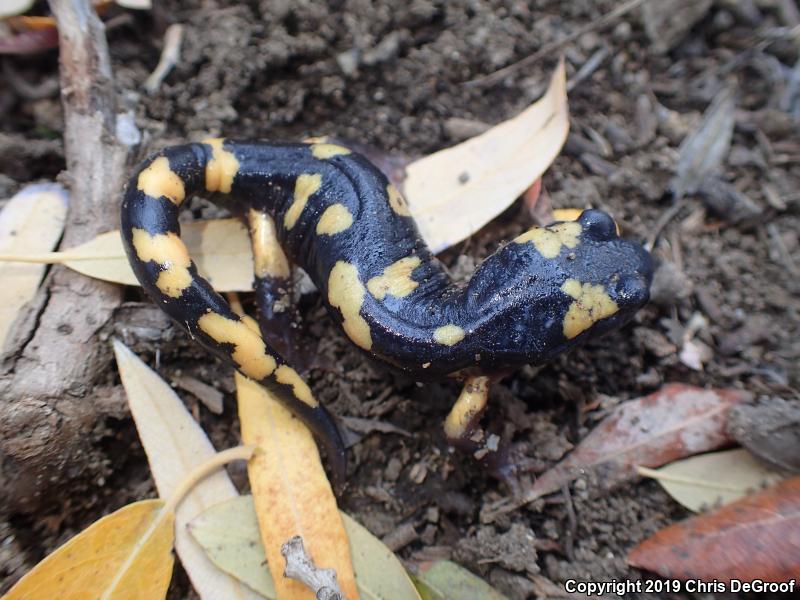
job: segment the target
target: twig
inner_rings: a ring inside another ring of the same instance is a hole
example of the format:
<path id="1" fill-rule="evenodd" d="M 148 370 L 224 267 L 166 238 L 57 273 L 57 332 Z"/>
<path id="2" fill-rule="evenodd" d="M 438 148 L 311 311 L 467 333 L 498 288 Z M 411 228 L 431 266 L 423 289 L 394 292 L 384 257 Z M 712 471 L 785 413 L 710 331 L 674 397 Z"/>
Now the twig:
<path id="1" fill-rule="evenodd" d="M 32 305 L 36 307 L 15 329 L 15 336 L 7 341 L 7 351 L 0 372 L 0 398 L 15 400 L 0 403 L 0 505 L 5 510 L 31 513 L 60 495 L 56 492 L 70 482 L 71 493 L 81 493 L 76 478 L 85 482 L 97 480 L 107 461 L 89 433 L 110 414 L 123 414 L 124 407 L 94 400 L 99 396 L 108 397 L 107 374 L 111 359 L 110 350 L 97 334 L 110 320 L 123 295 L 120 286 L 94 280 L 59 266 L 52 269 Z M 73 247 L 117 226 L 119 209 L 116 201 L 133 149 L 118 136 L 117 101 L 103 25 L 87 0 L 51 0 L 51 8 L 58 25 L 60 53 L 60 82 L 65 125 L 64 143 L 71 200 L 61 247 Z"/>
<path id="2" fill-rule="evenodd" d="M 674 202 L 674 204 L 660 216 L 653 228 L 644 246 L 648 251 L 652 251 L 658 238 L 662 231 L 671 220 L 676 217 L 678 213 L 682 210 L 685 205 L 685 200 L 682 198 Z"/>
<path id="3" fill-rule="evenodd" d="M 284 576 L 301 582 L 314 592 L 317 600 L 345 600 L 339 588 L 335 570 L 318 568 L 306 553 L 303 544 L 302 536 L 294 536 L 281 547 L 281 553 L 286 561 Z"/>
<path id="4" fill-rule="evenodd" d="M 183 26 L 179 24 L 172 24 L 166 31 L 164 37 L 164 44 L 159 62 L 154 70 L 145 82 L 144 87 L 148 94 L 152 94 L 156 92 L 173 67 L 178 63 L 180 56 L 180 52 L 183 35 Z"/>
<path id="5" fill-rule="evenodd" d="M 562 39 L 547 44 L 534 53 L 522 59 L 488 75 L 465 82 L 464 85 L 470 87 L 484 87 L 496 84 L 509 75 L 520 69 L 530 66 L 542 58 L 559 50 L 587 33 L 602 29 L 649 0 L 631 0 L 605 14 L 597 20 L 579 29 Z"/>
<path id="6" fill-rule="evenodd" d="M 53 97 L 58 93 L 59 85 L 57 78 L 48 78 L 38 84 L 33 84 L 29 82 L 20 74 L 16 70 L 9 59 L 3 61 L 2 67 L 3 75 L 17 94 L 21 97 L 27 100 L 36 100 Z"/>
<path id="7" fill-rule="evenodd" d="M 566 537 L 565 546 L 565 554 L 570 561 L 574 560 L 574 543 L 577 536 L 577 519 L 572 500 L 568 483 L 565 483 L 562 487 L 562 493 L 567 513 L 569 529 L 569 533 Z"/>
<path id="8" fill-rule="evenodd" d="M 798 273 L 798 268 L 793 258 L 791 253 L 784 242 L 782 237 L 776 226 L 772 222 L 765 227 L 772 242 L 775 247 L 784 266 L 788 273 L 793 277 L 797 277 Z"/>

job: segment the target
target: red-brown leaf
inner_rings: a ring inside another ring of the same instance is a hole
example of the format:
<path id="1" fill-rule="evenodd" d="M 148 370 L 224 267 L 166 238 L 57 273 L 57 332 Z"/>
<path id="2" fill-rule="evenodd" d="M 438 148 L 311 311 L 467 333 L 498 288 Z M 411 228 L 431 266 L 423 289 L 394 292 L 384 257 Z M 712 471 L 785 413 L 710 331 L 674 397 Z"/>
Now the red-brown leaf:
<path id="1" fill-rule="evenodd" d="M 750 400 L 750 393 L 732 389 L 709 390 L 680 384 L 669 384 L 652 394 L 622 404 L 587 436 L 567 458 L 545 473 L 537 480 L 526 496 L 526 502 L 558 490 L 562 486 L 588 471 L 594 471 L 605 486 L 610 487 L 615 484 L 636 477 L 636 466 L 657 467 L 687 456 L 712 450 L 731 443 L 725 428 L 728 412 L 732 405 Z"/>
<path id="2" fill-rule="evenodd" d="M 628 556 L 628 563 L 635 567 L 649 570 L 668 578 L 730 581 L 735 578 L 741 580 L 787 581 L 800 575 L 800 477 L 794 477 L 766 490 L 749 496 L 712 512 L 694 517 L 661 530 L 635 548 Z"/>

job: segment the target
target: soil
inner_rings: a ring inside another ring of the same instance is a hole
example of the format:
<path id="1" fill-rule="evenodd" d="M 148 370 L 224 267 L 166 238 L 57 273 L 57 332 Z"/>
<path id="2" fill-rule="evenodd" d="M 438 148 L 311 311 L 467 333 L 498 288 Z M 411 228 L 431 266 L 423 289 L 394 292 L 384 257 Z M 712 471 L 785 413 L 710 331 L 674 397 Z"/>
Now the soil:
<path id="1" fill-rule="evenodd" d="M 565 46 L 572 131 L 564 151 L 544 177 L 544 189 L 555 207 L 599 207 L 614 215 L 625 235 L 645 240 L 659 233 L 653 254 L 660 260 L 653 300 L 626 328 L 538 369 L 523 369 L 494 386 L 487 424 L 514 443 L 514 457 L 530 469 L 527 479 L 558 461 L 616 403 L 654 391 L 667 381 L 746 388 L 758 395 L 798 402 L 800 343 L 800 240 L 800 102 L 788 86 L 799 48 L 785 32 L 797 15 L 773 2 L 719 2 L 667 52 L 657 52 L 636 11 Z M 497 84 L 485 88 L 465 86 L 466 81 L 493 72 L 593 22 L 618 4 L 607 0 L 453 2 L 412 0 L 399 6 L 391 0 L 330 2 L 167 0 L 149 12 L 110 11 L 108 36 L 117 85 L 145 134 L 141 154 L 170 143 L 212 135 L 290 140 L 325 134 L 413 157 L 459 142 L 464 135 L 457 118 L 492 124 L 516 114 L 541 94 L 558 57 L 554 52 Z M 570 489 L 486 524 L 481 511 L 509 492 L 472 460 L 446 446 L 440 423 L 459 390 L 456 383 L 419 385 L 370 363 L 332 325 L 315 294 L 300 302 L 308 327 L 304 344 L 319 361 L 308 377 L 315 394 L 338 416 L 379 419 L 412 434 L 369 432 L 351 449 L 349 485 L 340 505 L 379 537 L 411 524 L 416 532 L 397 552 L 408 564 L 449 557 L 482 576 L 511 599 L 534 597 L 534 580 L 542 576 L 561 586 L 566 579 L 599 581 L 651 577 L 626 566 L 625 554 L 642 539 L 688 514 L 653 481 L 639 481 L 600 494 L 589 476 Z M 63 497 L 49 514 L 15 515 L 0 526 L 0 591 L 5 590 L 42 557 L 103 514 L 155 493 L 133 423 L 125 417 L 108 419 L 91 432 L 108 459 L 107 475 L 80 497 Z M 219 449 L 239 443 L 231 374 L 162 318 L 137 289 L 130 289 L 120 317 L 130 345 L 170 382 L 189 375 L 225 393 L 225 412 L 215 416 L 190 393 L 181 393 Z M 720 176 L 759 209 L 757 217 L 734 222 L 732 214 L 713 212 L 699 195 L 688 195 L 666 225 L 659 221 L 675 204 L 668 190 L 682 140 L 699 125 L 704 110 L 726 85 L 736 89 L 736 131 Z M 0 79 L 0 197 L 8 197 L 29 182 L 54 179 L 64 167 L 59 97 L 30 98 L 4 71 Z M 442 259 L 459 274 L 532 223 L 524 208 L 516 206 Z M 144 93 L 141 86 L 158 61 L 164 30 L 172 22 L 186 27 L 181 60 L 154 95 Z M 52 52 L 6 59 L 5 64 L 31 84 L 41 85 L 57 78 L 57 56 Z M 196 598 L 179 567 L 170 590 L 170 598 Z M 699 370 L 680 352 L 690 338 L 704 360 Z M 189 218 L 217 214 L 208 204 L 196 200 Z M 587 77 L 575 77 L 592 56 L 603 59 Z M 234 480 L 246 489 L 244 471 L 232 470 Z"/>

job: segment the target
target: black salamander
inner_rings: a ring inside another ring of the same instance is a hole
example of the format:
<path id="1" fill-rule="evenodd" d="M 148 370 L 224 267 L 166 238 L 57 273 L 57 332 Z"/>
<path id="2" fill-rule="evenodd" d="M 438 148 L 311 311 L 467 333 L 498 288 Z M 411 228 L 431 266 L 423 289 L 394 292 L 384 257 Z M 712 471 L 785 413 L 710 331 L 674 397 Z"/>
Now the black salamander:
<path id="1" fill-rule="evenodd" d="M 270 340 L 270 321 L 283 318 L 272 310 L 274 284 L 289 281 L 288 260 L 300 265 L 316 284 L 331 315 L 351 341 L 370 355 L 423 381 L 457 375 L 468 381 L 445 424 L 446 435 L 457 440 L 469 432 L 486 404 L 489 380 L 527 364 L 541 364 L 581 342 L 622 326 L 648 300 L 652 269 L 650 256 L 639 244 L 619 238 L 613 219 L 599 210 L 585 210 L 577 220 L 528 230 L 485 260 L 465 287 L 456 286 L 420 237 L 405 200 L 380 171 L 362 156 L 333 143 L 291 144 L 213 139 L 164 149 L 146 160 L 129 181 L 122 205 L 122 237 L 132 267 L 141 284 L 158 305 L 212 353 L 275 393 L 323 441 L 337 477 L 344 476 L 344 450 L 336 424 L 295 370 L 284 359 L 286 340 Z M 198 273 L 180 237 L 178 214 L 186 197 L 201 192 L 225 194 L 233 207 L 247 216 L 255 255 L 256 287 L 261 322 L 237 315 Z"/>

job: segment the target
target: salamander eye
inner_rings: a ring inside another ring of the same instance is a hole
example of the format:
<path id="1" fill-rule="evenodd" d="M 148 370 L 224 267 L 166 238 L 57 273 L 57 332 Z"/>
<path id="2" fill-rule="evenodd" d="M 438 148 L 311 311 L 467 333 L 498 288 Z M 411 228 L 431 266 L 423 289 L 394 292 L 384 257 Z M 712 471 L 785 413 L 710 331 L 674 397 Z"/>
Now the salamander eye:
<path id="1" fill-rule="evenodd" d="M 588 209 L 583 212 L 578 220 L 581 224 L 584 230 L 590 237 L 599 241 L 611 240 L 617 238 L 617 227 L 615 221 L 606 213 L 600 210 Z"/>

